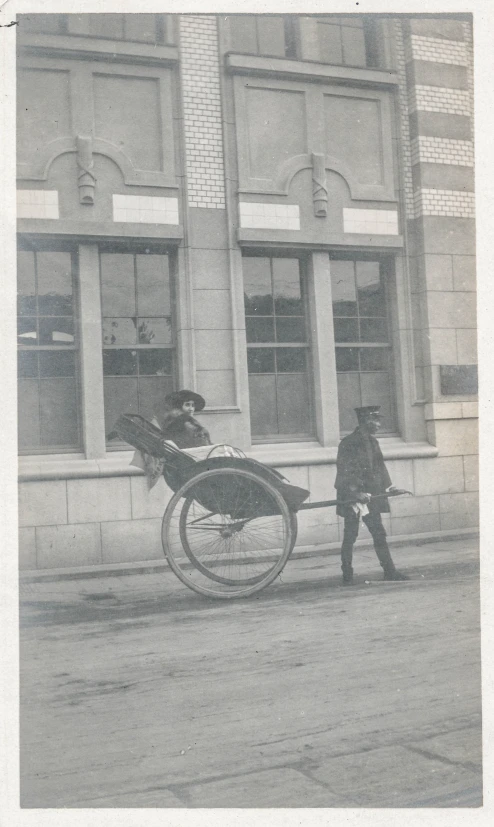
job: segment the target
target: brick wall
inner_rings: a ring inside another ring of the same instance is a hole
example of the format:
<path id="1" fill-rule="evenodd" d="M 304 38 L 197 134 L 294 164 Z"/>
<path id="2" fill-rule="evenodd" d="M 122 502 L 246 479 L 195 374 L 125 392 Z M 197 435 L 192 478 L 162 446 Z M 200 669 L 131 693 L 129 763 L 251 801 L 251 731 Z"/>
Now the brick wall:
<path id="1" fill-rule="evenodd" d="M 405 47 L 402 26 L 400 20 L 394 20 L 394 31 L 396 54 L 396 62 L 399 81 L 398 96 L 398 101 L 401 137 L 401 161 L 403 169 L 404 195 L 406 218 L 411 219 L 414 215 L 413 184 L 410 133 L 409 124 L 409 106 L 407 86 Z"/>
<path id="2" fill-rule="evenodd" d="M 219 65 L 216 18 L 212 16 L 182 15 L 180 19 L 180 47 L 182 94 L 187 181 L 188 206 L 214 209 L 225 209 L 225 192 L 221 108 Z"/>

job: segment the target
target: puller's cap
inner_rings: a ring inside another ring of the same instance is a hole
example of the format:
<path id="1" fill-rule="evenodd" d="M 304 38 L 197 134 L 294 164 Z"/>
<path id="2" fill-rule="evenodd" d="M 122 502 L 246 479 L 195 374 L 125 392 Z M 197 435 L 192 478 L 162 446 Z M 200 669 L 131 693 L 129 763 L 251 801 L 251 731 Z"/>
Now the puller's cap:
<path id="1" fill-rule="evenodd" d="M 354 408 L 357 415 L 358 420 L 360 421 L 368 416 L 379 416 L 380 408 L 381 406 L 373 405 L 369 406 L 366 406 Z"/>

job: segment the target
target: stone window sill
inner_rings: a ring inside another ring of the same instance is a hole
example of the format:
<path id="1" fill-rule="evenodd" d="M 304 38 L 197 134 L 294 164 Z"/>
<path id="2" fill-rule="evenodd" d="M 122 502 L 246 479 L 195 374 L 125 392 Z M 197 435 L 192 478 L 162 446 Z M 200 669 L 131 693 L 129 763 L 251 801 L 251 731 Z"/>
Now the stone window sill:
<path id="1" fill-rule="evenodd" d="M 127 476 L 143 476 L 142 470 L 130 465 L 134 451 L 116 451 L 100 459 L 83 459 L 81 455 L 33 456 L 19 457 L 19 482 Z M 332 464 L 336 463 L 337 446 L 323 447 L 313 442 L 308 443 L 292 443 L 257 445 L 247 452 L 247 455 L 269 466 L 281 467 Z M 431 458 L 438 455 L 438 448 L 427 443 L 407 443 L 395 438 L 383 438 L 380 442 L 385 460 L 424 458 Z"/>
<path id="2" fill-rule="evenodd" d="M 226 69 L 235 74 L 246 74 L 260 76 L 284 76 L 292 79 L 344 84 L 355 84 L 369 86 L 396 86 L 398 82 L 398 75 L 394 70 L 343 66 L 321 63 L 314 61 L 261 56 L 233 53 L 228 53 L 225 57 Z"/>
<path id="3" fill-rule="evenodd" d="M 139 42 L 92 38 L 88 36 L 35 34 L 23 35 L 19 45 L 22 53 L 35 54 L 41 56 L 50 56 L 99 60 L 103 58 L 107 61 L 122 63 L 156 65 L 175 64 L 178 60 L 178 50 L 177 46 L 148 44 Z"/>

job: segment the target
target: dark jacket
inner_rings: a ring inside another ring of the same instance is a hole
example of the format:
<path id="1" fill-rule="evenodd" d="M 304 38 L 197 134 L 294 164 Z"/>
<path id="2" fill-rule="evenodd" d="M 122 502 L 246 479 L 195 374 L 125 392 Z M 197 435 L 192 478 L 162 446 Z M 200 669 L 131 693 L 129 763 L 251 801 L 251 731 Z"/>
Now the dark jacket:
<path id="1" fill-rule="evenodd" d="M 358 427 L 354 432 L 343 438 L 339 446 L 337 458 L 337 473 L 335 483 L 338 500 L 349 500 L 358 490 L 372 494 L 383 494 L 392 483 L 385 465 L 382 453 L 377 439 L 373 436 L 365 434 Z M 387 497 L 370 504 L 369 509 L 381 512 L 390 512 L 389 503 Z M 350 506 L 337 506 L 337 515 L 344 517 L 353 513 Z"/>

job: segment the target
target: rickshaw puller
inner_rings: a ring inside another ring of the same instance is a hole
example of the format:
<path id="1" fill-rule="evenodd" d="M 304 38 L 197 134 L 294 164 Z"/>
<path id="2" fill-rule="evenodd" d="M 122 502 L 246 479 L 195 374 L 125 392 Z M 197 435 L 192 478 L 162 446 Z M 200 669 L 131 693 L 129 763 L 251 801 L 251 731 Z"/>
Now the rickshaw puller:
<path id="1" fill-rule="evenodd" d="M 408 576 L 400 572 L 395 568 L 386 539 L 386 534 L 381 515 L 390 511 L 389 500 L 385 497 L 373 500 L 372 496 L 390 493 L 397 490 L 391 482 L 378 441 L 374 435 L 380 428 L 380 406 L 364 406 L 355 409 L 358 421 L 358 427 L 340 442 L 337 458 L 337 473 L 335 483 L 338 501 L 353 501 L 349 504 L 337 505 L 337 514 L 344 518 L 344 534 L 341 552 L 343 584 L 350 585 L 353 581 L 353 572 L 352 561 L 354 544 L 358 536 L 361 516 L 371 535 L 379 562 L 384 571 L 384 579 L 393 581 L 408 580 Z"/>

